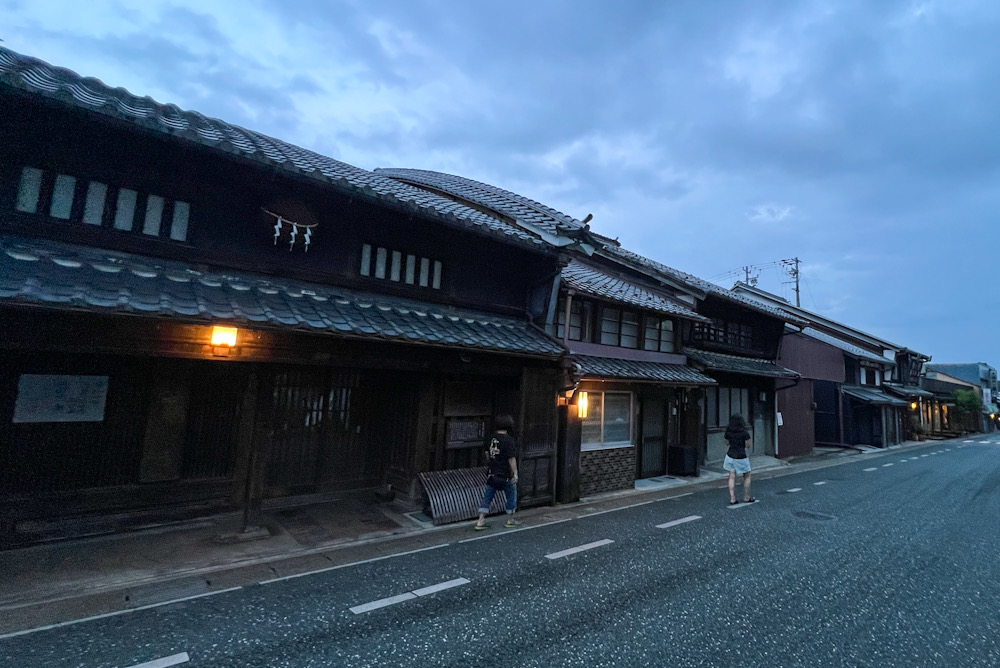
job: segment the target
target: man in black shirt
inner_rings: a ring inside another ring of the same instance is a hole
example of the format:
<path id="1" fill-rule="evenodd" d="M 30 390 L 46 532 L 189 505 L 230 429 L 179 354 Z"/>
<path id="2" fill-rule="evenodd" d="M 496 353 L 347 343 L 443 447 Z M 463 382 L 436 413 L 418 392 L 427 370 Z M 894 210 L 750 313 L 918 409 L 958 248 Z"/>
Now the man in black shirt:
<path id="1" fill-rule="evenodd" d="M 496 430 L 491 436 L 488 447 L 487 483 L 479 509 L 479 518 L 474 530 L 484 530 L 490 528 L 484 521 L 497 491 L 504 491 L 506 498 L 506 511 L 508 518 L 504 526 L 508 528 L 515 528 L 522 523 L 514 518 L 517 501 L 517 490 L 518 474 L 516 457 L 517 453 L 517 444 L 514 438 L 509 435 L 509 431 L 513 429 L 513 418 L 509 415 L 499 415 L 496 421 Z"/>

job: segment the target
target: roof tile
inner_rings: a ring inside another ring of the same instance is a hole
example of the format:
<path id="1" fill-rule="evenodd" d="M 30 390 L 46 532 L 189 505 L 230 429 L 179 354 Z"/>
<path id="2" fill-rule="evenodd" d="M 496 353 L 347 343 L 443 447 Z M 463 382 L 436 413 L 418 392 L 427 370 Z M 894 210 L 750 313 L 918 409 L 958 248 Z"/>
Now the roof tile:
<path id="1" fill-rule="evenodd" d="M 657 381 L 674 384 L 697 385 L 716 385 L 715 381 L 692 368 L 684 365 L 580 355 L 574 357 L 581 366 L 585 377 L 610 379 L 611 378 L 632 380 Z"/>
<path id="2" fill-rule="evenodd" d="M 679 303 L 657 294 L 648 289 L 618 277 L 613 276 L 597 268 L 574 260 L 562 270 L 562 278 L 569 287 L 586 294 L 640 307 L 646 309 L 698 321 L 709 322 L 709 319 L 696 313 L 692 310 Z"/>
<path id="3" fill-rule="evenodd" d="M 288 166 L 326 184 L 335 183 L 339 187 L 379 199 L 391 204 L 403 203 L 415 207 L 436 218 L 459 223 L 470 229 L 540 249 L 546 246 L 539 236 L 508 222 L 425 190 L 333 159 L 274 138 L 215 119 L 209 119 L 195 111 L 183 111 L 174 105 L 159 104 L 150 98 L 140 98 L 121 88 L 112 88 L 95 78 L 85 78 L 67 69 L 54 67 L 40 60 L 20 54 L 0 46 L 0 86 L 13 88 L 57 99 L 65 103 L 110 116 L 214 149 L 225 150 L 271 166 Z"/>
<path id="4" fill-rule="evenodd" d="M 51 241 L 0 235 L 0 297 L 5 303 L 44 306 L 79 306 L 106 313 L 143 313 L 194 322 L 222 321 L 336 333 L 356 337 L 445 345 L 483 351 L 504 352 L 553 358 L 566 352 L 561 346 L 525 320 L 451 308 L 446 306 L 243 272 L 200 272 L 182 263 Z M 169 277 L 192 276 L 196 281 L 175 281 Z M 110 267 L 129 271 L 103 272 L 96 267 Z M 136 270 L 155 275 L 140 278 L 135 275 Z"/>
<path id="5" fill-rule="evenodd" d="M 779 366 L 773 361 L 765 359 L 744 357 L 740 356 L 706 351 L 690 348 L 684 348 L 682 352 L 695 361 L 705 366 L 707 370 L 747 375 L 780 378 L 796 378 L 800 375 L 792 370 Z"/>

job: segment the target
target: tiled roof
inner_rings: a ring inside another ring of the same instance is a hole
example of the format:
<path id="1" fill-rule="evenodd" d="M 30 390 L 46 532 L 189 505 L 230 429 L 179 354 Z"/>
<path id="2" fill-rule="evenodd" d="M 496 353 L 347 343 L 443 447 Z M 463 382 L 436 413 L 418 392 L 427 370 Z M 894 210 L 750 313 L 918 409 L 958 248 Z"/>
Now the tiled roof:
<path id="1" fill-rule="evenodd" d="M 113 88 L 94 78 L 85 78 L 67 69 L 54 67 L 40 60 L 22 55 L 0 46 L 0 85 L 48 97 L 69 105 L 100 113 L 149 129 L 230 154 L 303 175 L 340 189 L 495 236 L 539 248 L 547 247 L 542 239 L 530 231 L 452 200 L 296 146 L 289 143 L 169 104 L 161 104 L 148 97 L 138 97 L 121 88 Z"/>
<path id="2" fill-rule="evenodd" d="M 771 360 L 754 358 L 711 352 L 690 348 L 685 348 L 682 352 L 692 359 L 704 365 L 708 370 L 748 375 L 779 378 L 796 378 L 800 376 L 797 372 L 780 366 Z"/>
<path id="3" fill-rule="evenodd" d="M 550 357 L 563 355 L 564 349 L 527 321 L 468 310 L 454 310 L 445 306 L 245 272 L 223 270 L 203 271 L 184 263 L 50 241 L 0 236 L 0 303 L 33 305 L 114 314 L 137 314 L 196 323 L 231 323 L 263 328 L 292 329 L 364 339 L 427 344 L 445 347 Z"/>
<path id="4" fill-rule="evenodd" d="M 713 295 L 724 300 L 742 305 L 752 310 L 778 318 L 783 321 L 804 326 L 807 322 L 790 313 L 743 296 L 732 291 L 690 274 L 675 269 L 622 247 L 615 241 L 607 239 L 601 250 L 606 256 L 626 263 L 641 270 L 687 285 L 707 294 Z"/>
<path id="5" fill-rule="evenodd" d="M 899 396 L 908 397 L 934 397 L 933 393 L 914 386 L 904 386 L 886 383 L 883 383 L 882 388 L 891 392 Z"/>
<path id="6" fill-rule="evenodd" d="M 549 241 L 557 245 L 566 245 L 579 237 L 586 228 L 582 222 L 547 206 L 509 191 L 463 177 L 427 170 L 392 168 L 377 168 L 374 173 L 411 184 L 433 188 L 481 205 L 515 220 L 518 224 L 550 237 Z"/>
<path id="7" fill-rule="evenodd" d="M 581 365 L 584 377 L 609 378 L 651 381 L 661 381 L 667 383 L 699 385 L 716 385 L 715 381 L 692 368 L 684 365 L 629 360 L 579 355 L 574 356 Z"/>
<path id="8" fill-rule="evenodd" d="M 613 276 L 599 269 L 573 260 L 562 270 L 562 278 L 567 286 L 586 294 L 640 307 L 646 309 L 698 321 L 709 322 L 709 319 L 698 314 L 681 304 L 654 293 L 642 287 L 618 277 Z"/>
<path id="9" fill-rule="evenodd" d="M 844 341 L 828 334 L 812 328 L 804 328 L 801 333 L 806 336 L 835 347 L 857 358 L 880 363 L 884 365 L 893 366 L 897 365 L 894 361 L 887 358 Z"/>
<path id="10" fill-rule="evenodd" d="M 864 402 L 879 405 L 887 405 L 904 407 L 908 405 L 906 401 L 891 396 L 878 390 L 860 386 L 851 386 L 845 385 L 841 387 L 843 393 Z"/>

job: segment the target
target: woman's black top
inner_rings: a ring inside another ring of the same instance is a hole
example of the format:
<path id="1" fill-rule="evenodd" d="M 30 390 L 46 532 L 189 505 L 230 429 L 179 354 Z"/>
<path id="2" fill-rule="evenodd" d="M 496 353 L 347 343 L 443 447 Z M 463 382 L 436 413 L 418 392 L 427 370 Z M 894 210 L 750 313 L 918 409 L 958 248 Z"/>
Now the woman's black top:
<path id="1" fill-rule="evenodd" d="M 729 442 L 729 447 L 726 455 L 733 459 L 744 459 L 747 457 L 746 448 L 746 443 L 750 438 L 749 433 L 743 429 L 738 429 L 730 427 L 725 431 L 725 437 Z"/>

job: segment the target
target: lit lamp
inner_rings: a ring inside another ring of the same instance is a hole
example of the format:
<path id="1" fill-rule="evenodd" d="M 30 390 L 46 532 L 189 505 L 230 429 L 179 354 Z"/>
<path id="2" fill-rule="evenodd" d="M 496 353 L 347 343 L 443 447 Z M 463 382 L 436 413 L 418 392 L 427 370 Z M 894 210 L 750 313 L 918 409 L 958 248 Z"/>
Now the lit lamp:
<path id="1" fill-rule="evenodd" d="M 911 410 L 917 410 L 918 405 L 917 402 L 911 402 L 910 406 Z"/>
<path id="2" fill-rule="evenodd" d="M 589 414 L 589 397 L 588 392 L 579 392 L 577 402 L 577 406 L 578 418 L 583 419 L 587 418 Z"/>
<path id="3" fill-rule="evenodd" d="M 213 353 L 216 355 L 224 356 L 229 354 L 230 349 L 236 346 L 238 329 L 233 327 L 213 326 L 211 332 L 211 344 L 213 348 Z"/>

